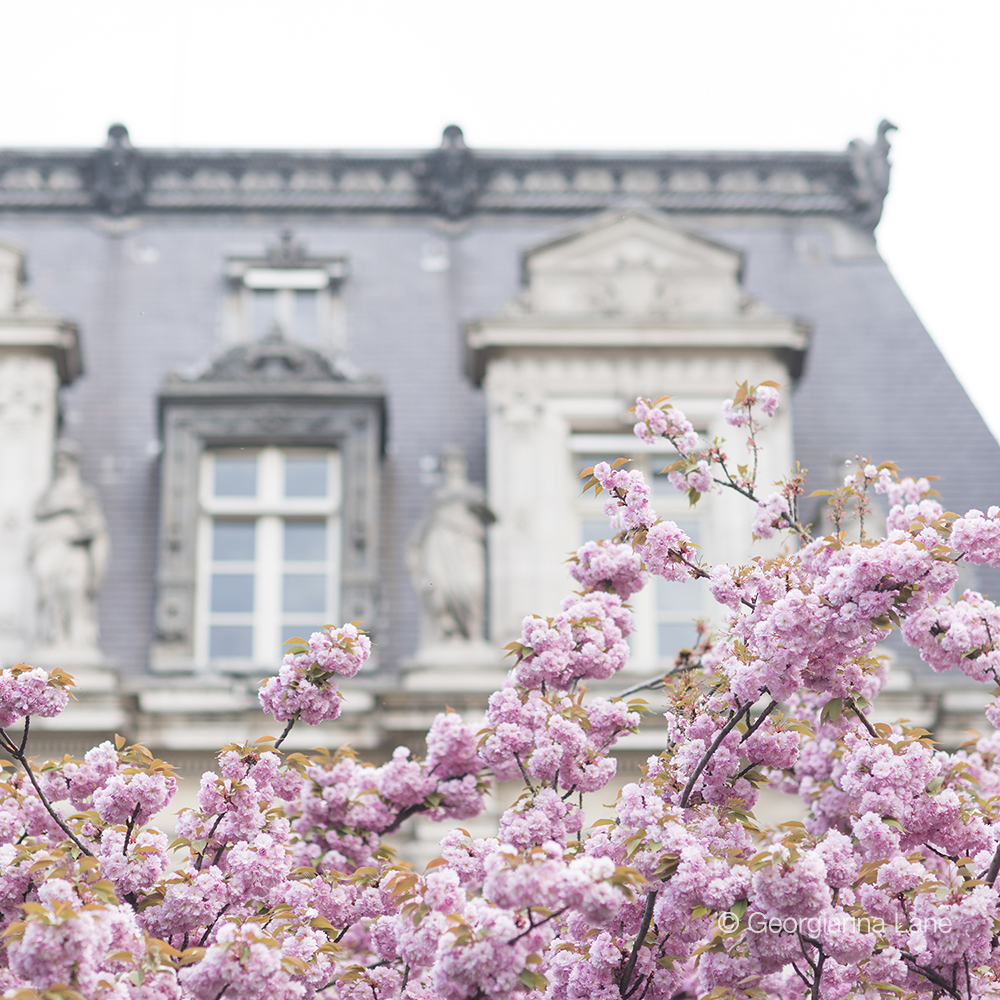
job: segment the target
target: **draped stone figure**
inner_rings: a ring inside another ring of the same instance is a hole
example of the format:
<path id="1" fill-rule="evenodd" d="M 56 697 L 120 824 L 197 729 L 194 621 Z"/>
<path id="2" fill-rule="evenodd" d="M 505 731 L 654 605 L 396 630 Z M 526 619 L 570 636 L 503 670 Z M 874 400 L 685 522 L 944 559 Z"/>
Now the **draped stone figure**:
<path id="1" fill-rule="evenodd" d="M 467 480 L 467 464 L 463 451 L 456 446 L 448 446 L 440 457 L 444 481 L 434 495 L 431 506 L 412 538 L 408 554 L 408 565 L 412 581 L 422 605 L 421 640 L 417 661 L 426 662 L 462 652 L 482 651 L 485 647 L 486 563 L 486 527 L 496 519 L 487 506 L 484 490 Z"/>
<path id="2" fill-rule="evenodd" d="M 100 661 L 96 600 L 107 563 L 109 546 L 107 526 L 95 492 L 82 480 L 77 455 L 70 445 L 63 443 L 57 448 L 52 482 L 36 504 L 34 531 L 29 555 L 36 595 L 36 659 L 86 663 Z"/>

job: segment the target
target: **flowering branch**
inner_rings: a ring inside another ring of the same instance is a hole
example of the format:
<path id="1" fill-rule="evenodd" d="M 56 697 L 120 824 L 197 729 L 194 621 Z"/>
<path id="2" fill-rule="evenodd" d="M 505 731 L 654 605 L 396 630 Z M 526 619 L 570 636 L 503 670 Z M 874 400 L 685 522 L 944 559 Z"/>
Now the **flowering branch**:
<path id="1" fill-rule="evenodd" d="M 22 766 L 43 806 L 52 819 L 83 854 L 89 857 L 94 857 L 93 853 L 87 849 L 58 814 L 43 791 L 22 747 L 16 749 L 8 739 L 6 748 Z M 25 725 L 25 734 L 28 729 Z"/>
<path id="2" fill-rule="evenodd" d="M 745 703 L 737 708 L 728 721 L 720 730 L 713 742 L 699 761 L 687 782 L 680 799 L 680 807 L 686 808 L 695 783 L 718 749 L 727 735 L 733 730 L 751 706 Z"/>

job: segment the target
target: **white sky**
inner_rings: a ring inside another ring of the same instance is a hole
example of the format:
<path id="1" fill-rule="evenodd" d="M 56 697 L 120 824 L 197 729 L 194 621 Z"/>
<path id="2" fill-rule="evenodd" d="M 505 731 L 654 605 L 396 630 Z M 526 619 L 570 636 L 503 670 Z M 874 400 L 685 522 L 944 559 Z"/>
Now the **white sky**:
<path id="1" fill-rule="evenodd" d="M 994 387 L 1000 352 L 996 306 L 1000 198 L 997 184 L 1000 4 L 995 0 L 601 0 L 279 0 L 0 0 L 0 146 L 95 146 L 113 120 L 126 123 L 135 145 L 426 148 L 437 144 L 443 125 L 458 122 L 471 146 L 530 148 L 716 149 L 840 149 L 854 136 L 871 139 L 882 116 L 895 122 L 892 187 L 878 235 L 883 257 L 994 430 L 1000 436 L 1000 394 Z"/>

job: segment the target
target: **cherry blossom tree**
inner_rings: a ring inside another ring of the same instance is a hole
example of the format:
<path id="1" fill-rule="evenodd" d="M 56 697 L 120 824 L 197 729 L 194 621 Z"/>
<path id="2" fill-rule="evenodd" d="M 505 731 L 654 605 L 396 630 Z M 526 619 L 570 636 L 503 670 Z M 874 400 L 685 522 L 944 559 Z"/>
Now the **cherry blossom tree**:
<path id="1" fill-rule="evenodd" d="M 371 652 L 359 623 L 327 628 L 291 650 L 259 694 L 263 708 L 286 727 L 280 736 L 222 748 L 217 769 L 202 775 L 197 808 L 182 811 L 173 844 L 150 822 L 177 791 L 171 766 L 119 738 L 76 758 L 40 763 L 30 756 L 30 719 L 63 711 L 73 679 L 20 664 L 0 671 L 0 741 L 9 758 L 0 775 L 0 990 L 13 999 L 155 1000 L 668 1000 L 695 998 L 1000 997 L 1000 734 L 947 753 L 924 730 L 870 722 L 869 706 L 887 679 L 878 646 L 894 629 L 936 671 L 958 670 L 978 682 L 998 682 L 1000 611 L 987 597 L 970 591 L 952 597 L 960 563 L 1000 566 L 1000 510 L 946 513 L 926 479 L 901 478 L 892 463 L 860 462 L 826 499 L 835 530 L 815 537 L 799 517 L 804 477 L 796 472 L 763 496 L 756 474 L 760 431 L 779 405 L 776 385 L 740 385 L 724 416 L 746 439 L 746 462 L 733 464 L 724 441 L 705 442 L 668 398 L 635 403 L 637 437 L 671 442 L 680 457 L 665 471 L 692 504 L 712 491 L 733 490 L 754 505 L 753 534 L 785 542 L 779 555 L 738 566 L 707 564 L 679 526 L 656 515 L 645 478 L 623 460 L 586 470 L 587 486 L 603 496 L 615 537 L 581 547 L 571 569 L 578 586 L 553 617 L 526 617 L 507 684 L 490 698 L 484 727 L 477 732 L 452 711 L 436 716 L 421 759 L 401 748 L 380 768 L 363 764 L 347 749 L 305 756 L 280 749 L 292 727 L 338 717 L 338 680 L 355 675 Z M 605 788 L 616 776 L 615 742 L 641 725 L 644 701 L 588 696 L 587 680 L 608 680 L 625 666 L 633 620 L 627 600 L 652 578 L 706 580 L 725 623 L 645 687 L 662 687 L 668 707 L 665 747 L 622 787 L 611 817 L 586 820 L 582 795 Z M 445 824 L 438 857 L 421 873 L 397 859 L 383 839 L 417 813 Z M 454 823 L 478 816 L 493 780 L 524 783 L 493 838 L 474 838 Z M 801 797 L 807 819 L 767 830 L 752 813 L 765 785 Z M 868 533 L 874 493 L 889 504 L 886 537 Z M 845 521 L 859 521 L 859 541 L 849 541 Z M 1000 704 L 993 702 L 986 717 L 1000 724 Z"/>

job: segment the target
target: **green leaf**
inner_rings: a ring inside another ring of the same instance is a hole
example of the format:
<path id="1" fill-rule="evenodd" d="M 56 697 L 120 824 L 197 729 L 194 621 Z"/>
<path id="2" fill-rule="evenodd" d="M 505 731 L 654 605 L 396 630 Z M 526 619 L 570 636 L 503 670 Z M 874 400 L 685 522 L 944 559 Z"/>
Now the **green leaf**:
<path id="1" fill-rule="evenodd" d="M 824 707 L 821 713 L 821 723 L 829 722 L 834 723 L 838 721 L 843 711 L 843 698 L 831 699 Z"/>
<path id="2" fill-rule="evenodd" d="M 529 989 L 540 990 L 545 990 L 548 986 L 548 981 L 546 977 L 540 973 L 530 970 L 526 968 L 519 973 L 519 978 L 523 985 Z"/>

